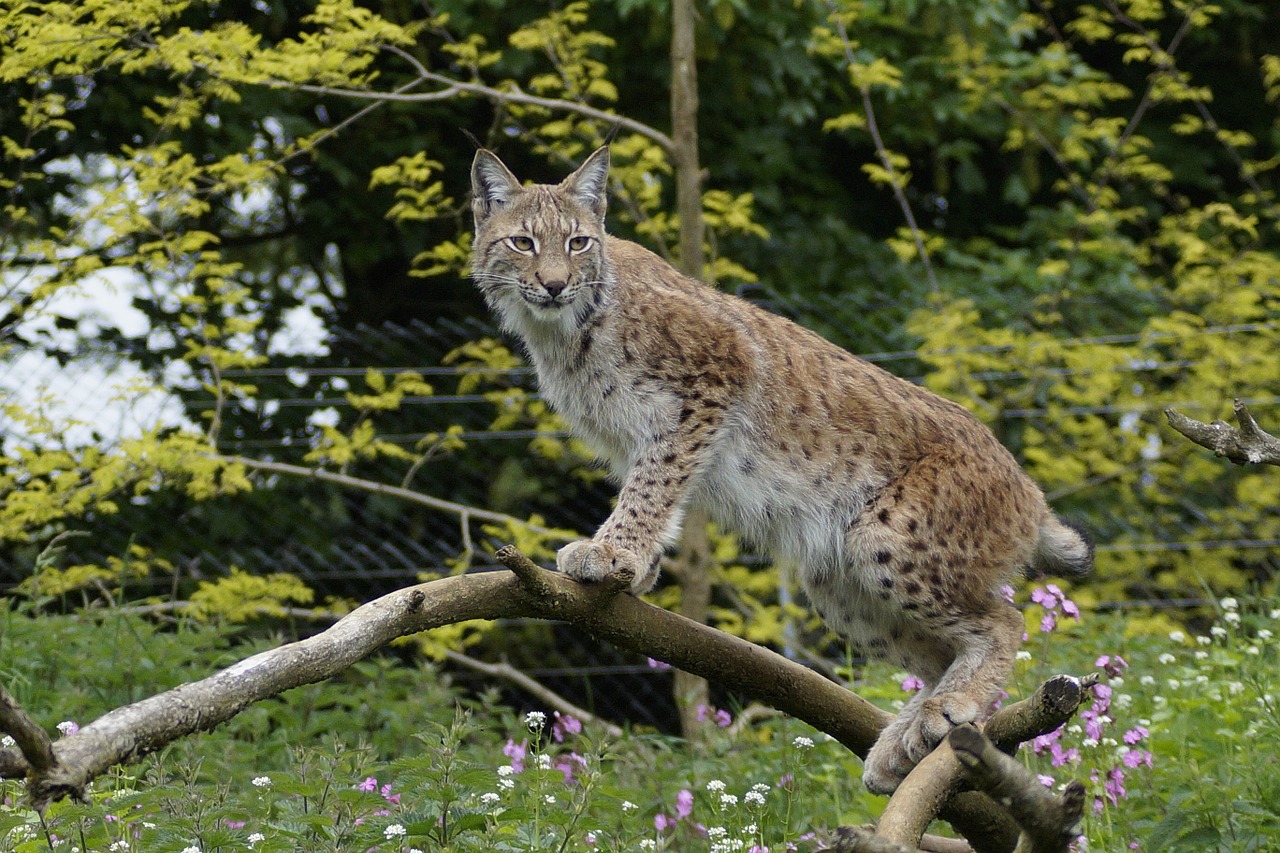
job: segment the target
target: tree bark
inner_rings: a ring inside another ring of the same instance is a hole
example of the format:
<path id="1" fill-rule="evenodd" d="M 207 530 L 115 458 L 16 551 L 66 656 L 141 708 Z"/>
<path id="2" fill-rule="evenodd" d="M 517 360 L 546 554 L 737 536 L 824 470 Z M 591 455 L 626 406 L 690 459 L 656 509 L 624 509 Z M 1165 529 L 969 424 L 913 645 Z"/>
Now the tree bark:
<path id="1" fill-rule="evenodd" d="M 1187 417 L 1171 408 L 1165 410 L 1166 419 L 1174 429 L 1195 443 L 1206 448 L 1236 464 L 1263 464 L 1280 465 L 1280 440 L 1262 430 L 1243 402 L 1237 398 L 1232 406 L 1240 429 L 1234 428 L 1220 419 L 1207 424 Z"/>

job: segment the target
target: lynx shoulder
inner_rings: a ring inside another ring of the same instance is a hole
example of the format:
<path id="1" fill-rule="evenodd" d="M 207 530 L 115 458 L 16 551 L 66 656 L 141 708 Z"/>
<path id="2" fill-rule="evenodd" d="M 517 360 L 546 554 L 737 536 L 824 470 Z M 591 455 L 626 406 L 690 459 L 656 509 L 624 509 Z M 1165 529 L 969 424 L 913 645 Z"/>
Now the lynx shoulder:
<path id="1" fill-rule="evenodd" d="M 697 506 L 763 551 L 794 564 L 809 599 L 829 626 L 867 654 L 907 667 L 926 683 L 875 743 L 863 776 L 870 789 L 887 793 L 955 725 L 980 719 L 1009 673 L 1023 634 L 1022 617 L 1001 595 L 1000 586 L 1019 573 L 1085 574 L 1093 564 L 1088 538 L 1052 514 L 1041 492 L 989 430 L 960 406 L 892 375 L 780 317 L 684 276 L 653 253 L 605 233 L 609 153 L 601 147 L 560 184 L 523 186 L 491 151 L 478 151 L 472 169 L 475 233 L 472 278 L 504 329 L 521 340 L 548 401 L 605 460 L 621 485 L 617 506 L 591 539 L 569 544 L 558 553 L 558 568 L 578 580 L 594 581 L 625 568 L 633 573 L 632 589 L 641 594 L 656 582 L 659 555 L 677 538 L 685 511 Z"/>

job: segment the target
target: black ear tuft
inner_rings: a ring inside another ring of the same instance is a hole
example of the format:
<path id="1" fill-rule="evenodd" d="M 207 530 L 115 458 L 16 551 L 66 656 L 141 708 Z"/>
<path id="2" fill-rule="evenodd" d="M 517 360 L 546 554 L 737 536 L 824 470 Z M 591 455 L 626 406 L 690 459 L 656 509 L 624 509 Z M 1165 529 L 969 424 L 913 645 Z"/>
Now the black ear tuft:
<path id="1" fill-rule="evenodd" d="M 580 167 L 562 182 L 561 187 L 570 193 L 582 204 L 592 211 L 600 220 L 604 219 L 607 206 L 607 188 L 610 163 L 609 150 L 607 144 L 595 150 Z"/>
<path id="2" fill-rule="evenodd" d="M 481 147 L 475 154 L 472 169 L 472 205 L 474 221 L 477 228 L 492 214 L 496 207 L 508 203 L 521 187 L 518 180 L 494 153 Z"/>

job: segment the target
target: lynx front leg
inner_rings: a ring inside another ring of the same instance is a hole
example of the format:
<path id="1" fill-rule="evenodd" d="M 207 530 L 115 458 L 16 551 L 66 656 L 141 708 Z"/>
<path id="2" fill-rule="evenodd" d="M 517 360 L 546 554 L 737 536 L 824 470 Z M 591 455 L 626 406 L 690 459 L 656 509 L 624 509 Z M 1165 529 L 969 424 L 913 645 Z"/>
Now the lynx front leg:
<path id="1" fill-rule="evenodd" d="M 569 576 L 582 581 L 598 581 L 623 568 L 633 571 L 632 592 L 638 595 L 651 590 L 658 578 L 658 560 L 664 547 L 678 539 L 690 482 L 700 466 L 720 421 L 720 408 L 708 408 L 697 414 L 686 404 L 681 413 L 679 433 L 667 440 L 656 442 L 649 452 L 626 476 L 614 510 L 592 539 L 571 543 L 557 553 L 557 567 Z"/>

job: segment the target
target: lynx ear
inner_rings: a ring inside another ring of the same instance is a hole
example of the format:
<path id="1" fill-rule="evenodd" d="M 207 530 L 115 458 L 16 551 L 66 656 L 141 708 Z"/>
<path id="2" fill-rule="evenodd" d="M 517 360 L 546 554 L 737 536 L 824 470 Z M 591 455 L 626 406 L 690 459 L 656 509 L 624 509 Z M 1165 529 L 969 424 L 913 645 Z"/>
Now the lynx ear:
<path id="1" fill-rule="evenodd" d="M 610 164 L 609 150 L 607 144 L 594 151 L 581 166 L 561 183 L 561 187 L 594 213 L 600 220 L 604 219 L 607 206 L 607 187 Z"/>
<path id="2" fill-rule="evenodd" d="M 472 172 L 472 206 L 474 221 L 477 228 L 492 214 L 496 207 L 508 203 L 521 187 L 518 180 L 494 153 L 482 148 L 477 150 L 473 161 Z"/>

